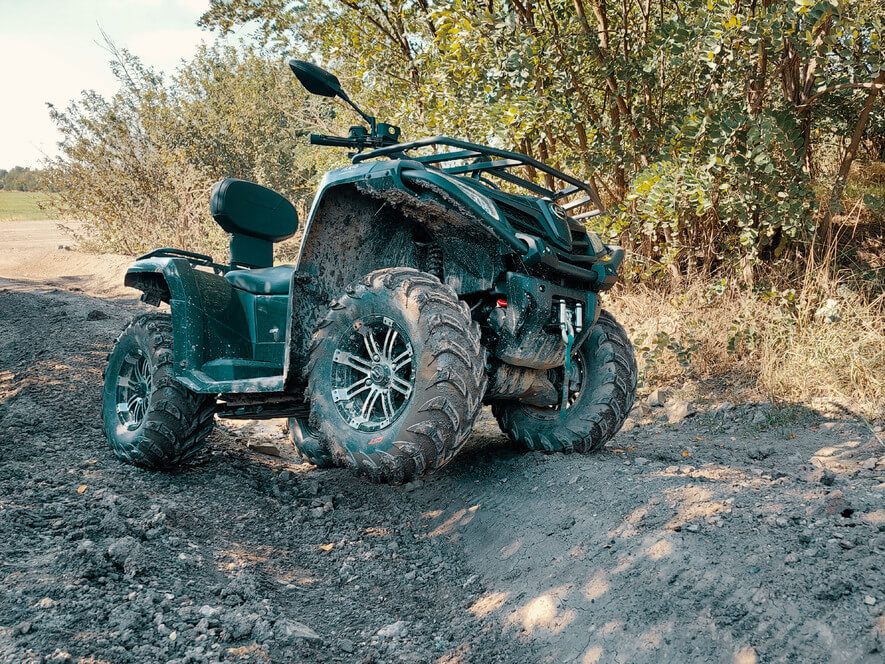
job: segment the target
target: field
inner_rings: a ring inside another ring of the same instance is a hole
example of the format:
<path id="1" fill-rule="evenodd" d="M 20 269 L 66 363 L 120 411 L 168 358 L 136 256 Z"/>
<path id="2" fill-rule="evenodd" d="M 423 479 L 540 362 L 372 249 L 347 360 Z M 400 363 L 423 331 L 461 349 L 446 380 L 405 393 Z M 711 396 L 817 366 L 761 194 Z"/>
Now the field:
<path id="1" fill-rule="evenodd" d="M 49 195 L 43 192 L 0 191 L 0 221 L 22 221 L 42 219 L 47 218 L 47 212 L 40 209 L 40 204 L 48 201 Z"/>

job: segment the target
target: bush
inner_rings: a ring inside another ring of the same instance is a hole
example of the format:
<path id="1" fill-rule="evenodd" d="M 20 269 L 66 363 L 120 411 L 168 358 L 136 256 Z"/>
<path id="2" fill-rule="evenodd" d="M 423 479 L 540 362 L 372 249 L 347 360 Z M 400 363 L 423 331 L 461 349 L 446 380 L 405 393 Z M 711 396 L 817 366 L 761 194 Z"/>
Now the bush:
<path id="1" fill-rule="evenodd" d="M 330 65 L 346 82 L 351 93 L 387 120 L 407 122 L 406 133 L 448 134 L 517 150 L 594 181 L 614 215 L 598 219 L 604 232 L 642 258 L 640 273 L 681 279 L 694 274 L 751 274 L 778 258 L 802 253 L 827 214 L 819 209 L 810 181 L 820 173 L 837 175 L 854 157 L 846 142 L 866 126 L 870 142 L 885 147 L 885 122 L 881 103 L 864 112 L 883 63 L 881 0 L 845 0 L 747 3 L 720 0 L 654 1 L 629 3 L 550 0 L 542 3 L 441 1 L 431 3 L 302 1 L 290 12 L 277 0 L 211 0 L 201 24 L 226 32 L 246 24 L 267 40 L 302 52 L 309 43 L 312 57 Z"/>
<path id="2" fill-rule="evenodd" d="M 136 254 L 161 246 L 224 254 L 227 237 L 209 216 L 208 199 L 212 184 L 223 177 L 237 177 L 258 182 L 288 196 L 304 216 L 318 172 L 326 169 L 307 148 L 306 129 L 314 119 L 312 108 L 279 63 L 265 54 L 220 46 L 202 48 L 194 59 L 167 80 L 126 51 L 114 49 L 112 68 L 121 88 L 109 100 L 91 91 L 64 110 L 52 109 L 52 116 L 62 132 L 61 156 L 51 162 L 47 177 L 61 193 L 55 202 L 58 214 L 85 221 L 84 244 L 88 249 Z"/>

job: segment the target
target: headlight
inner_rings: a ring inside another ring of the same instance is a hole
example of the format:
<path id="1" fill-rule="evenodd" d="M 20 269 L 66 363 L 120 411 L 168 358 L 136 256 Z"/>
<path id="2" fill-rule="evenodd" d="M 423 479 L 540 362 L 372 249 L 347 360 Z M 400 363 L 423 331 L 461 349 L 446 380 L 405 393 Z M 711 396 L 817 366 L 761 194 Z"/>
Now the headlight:
<path id="1" fill-rule="evenodd" d="M 467 185 L 461 182 L 456 178 L 445 175 L 446 179 L 454 184 L 486 213 L 493 218 L 497 220 L 501 218 L 496 206 L 491 199 Z"/>
<path id="2" fill-rule="evenodd" d="M 587 232 L 590 240 L 591 247 L 595 255 L 598 255 L 605 252 L 605 246 L 597 233 L 593 232 Z"/>

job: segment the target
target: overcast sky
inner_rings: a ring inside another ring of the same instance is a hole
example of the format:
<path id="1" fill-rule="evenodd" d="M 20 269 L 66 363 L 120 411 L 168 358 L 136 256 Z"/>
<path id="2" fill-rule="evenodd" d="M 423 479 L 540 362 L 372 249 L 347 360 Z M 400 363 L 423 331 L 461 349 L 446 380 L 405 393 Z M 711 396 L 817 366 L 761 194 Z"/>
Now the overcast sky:
<path id="1" fill-rule="evenodd" d="M 110 57 L 101 44 L 101 28 L 120 46 L 128 48 L 147 63 L 167 71 L 174 69 L 182 59 L 192 56 L 201 40 L 211 41 L 212 34 L 197 27 L 196 22 L 210 0 L 0 0 L 0 153 L 0 168 L 10 168 L 16 165 L 36 167 L 45 155 L 55 156 L 58 135 L 48 115 L 46 101 L 63 108 L 83 90 L 93 89 L 104 94 L 112 93 L 116 87 L 108 64 Z"/>

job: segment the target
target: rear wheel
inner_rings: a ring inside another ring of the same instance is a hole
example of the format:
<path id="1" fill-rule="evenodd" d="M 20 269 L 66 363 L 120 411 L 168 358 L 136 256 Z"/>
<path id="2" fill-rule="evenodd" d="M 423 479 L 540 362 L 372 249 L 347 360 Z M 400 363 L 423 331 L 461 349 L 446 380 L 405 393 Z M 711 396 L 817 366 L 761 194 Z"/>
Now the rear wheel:
<path id="1" fill-rule="evenodd" d="M 458 300 L 456 293 L 434 276 L 409 268 L 392 268 L 374 272 L 347 288 L 345 295 L 333 303 L 312 339 L 308 368 L 308 396 L 311 406 L 310 424 L 315 428 L 322 446 L 353 471 L 379 482 L 401 483 L 442 467 L 460 450 L 472 430 L 486 385 L 484 358 L 478 326 L 472 322 L 468 307 Z"/>
<path id="2" fill-rule="evenodd" d="M 494 402 L 492 410 L 502 430 L 521 448 L 551 452 L 590 452 L 600 449 L 620 429 L 632 408 L 637 386 L 637 367 L 632 345 L 624 330 L 611 315 L 603 311 L 587 339 L 576 351 L 569 376 L 565 378 L 563 369 L 554 370 L 551 377 L 560 390 L 564 379 L 569 381 L 569 396 L 564 417 L 561 417 L 561 405 L 553 407 L 537 407 L 513 401 Z"/>
<path id="3" fill-rule="evenodd" d="M 106 435 L 115 455 L 125 462 L 150 469 L 167 469 L 176 467 L 194 456 L 203 445 L 214 424 L 215 403 L 213 399 L 193 393 L 174 379 L 171 316 L 163 314 L 151 314 L 135 318 L 120 335 L 108 360 L 103 391 L 103 416 Z"/>
<path id="4" fill-rule="evenodd" d="M 331 454 L 324 448 L 320 444 L 316 431 L 312 429 L 307 421 L 294 417 L 288 419 L 289 435 L 290 441 L 298 454 L 303 460 L 320 468 L 328 468 L 336 465 Z"/>

